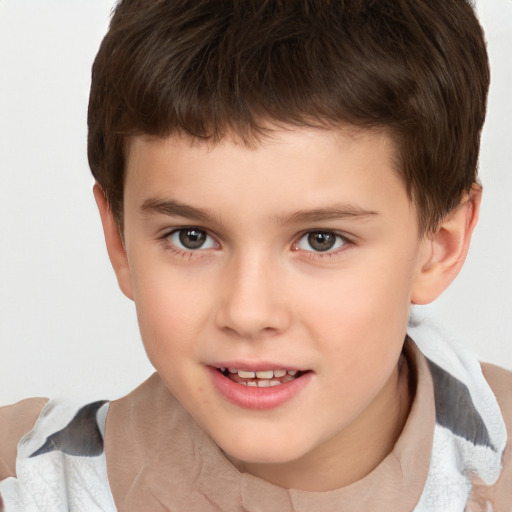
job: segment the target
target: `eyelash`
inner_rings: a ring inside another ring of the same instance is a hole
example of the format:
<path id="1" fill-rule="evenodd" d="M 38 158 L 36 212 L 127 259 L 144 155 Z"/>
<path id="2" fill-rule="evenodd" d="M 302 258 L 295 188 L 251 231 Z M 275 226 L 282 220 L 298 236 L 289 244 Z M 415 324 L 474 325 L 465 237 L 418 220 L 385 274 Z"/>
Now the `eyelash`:
<path id="1" fill-rule="evenodd" d="M 312 234 L 325 234 L 334 235 L 336 239 L 335 243 L 342 242 L 341 246 L 334 249 L 329 249 L 325 251 L 303 250 L 307 254 L 307 258 L 311 260 L 318 259 L 332 258 L 347 250 L 350 246 L 354 245 L 353 241 L 348 238 L 344 235 L 332 230 L 322 229 L 311 229 L 301 233 L 295 240 L 291 247 L 292 251 L 297 252 L 302 250 L 297 246 L 305 236 Z M 213 247 L 193 249 L 182 249 L 174 243 L 170 241 L 170 237 L 175 234 L 188 230 L 196 230 L 203 233 L 214 241 L 217 247 L 221 246 L 207 230 L 196 226 L 183 226 L 178 228 L 173 229 L 158 238 L 163 243 L 165 248 L 177 255 L 189 259 L 207 256 L 203 252 Z"/>
<path id="2" fill-rule="evenodd" d="M 220 244 L 205 229 L 195 226 L 181 226 L 183 227 L 176 228 L 163 234 L 159 239 L 164 245 L 164 248 L 181 257 L 190 259 L 205 256 L 204 252 L 206 249 L 197 248 L 196 250 L 192 249 L 182 249 L 170 240 L 171 236 L 180 232 L 196 230 L 202 232 L 208 237 L 214 240 L 215 244 L 220 248 Z"/>
<path id="3" fill-rule="evenodd" d="M 304 250 L 307 254 L 307 258 L 311 260 L 331 259 L 332 258 L 338 256 L 343 252 L 347 250 L 350 246 L 354 245 L 353 241 L 344 235 L 335 231 L 326 229 L 310 229 L 310 230 L 303 232 L 292 245 L 292 250 L 297 251 L 302 250 L 297 246 L 303 238 L 312 234 L 324 234 L 333 235 L 335 238 L 335 244 L 341 242 L 340 246 L 333 249 L 327 249 L 326 251 Z"/>

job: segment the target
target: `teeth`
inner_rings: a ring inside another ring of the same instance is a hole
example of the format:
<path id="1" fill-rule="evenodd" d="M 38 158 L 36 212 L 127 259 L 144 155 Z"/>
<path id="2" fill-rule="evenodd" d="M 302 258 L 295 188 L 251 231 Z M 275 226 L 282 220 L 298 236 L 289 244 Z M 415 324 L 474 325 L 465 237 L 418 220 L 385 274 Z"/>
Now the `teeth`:
<path id="1" fill-rule="evenodd" d="M 273 370 L 270 370 L 266 371 L 257 371 L 256 373 L 256 377 L 260 379 L 272 379 L 270 378 L 274 377 L 274 372 Z M 239 374 L 240 376 L 240 371 Z"/>
<path id="2" fill-rule="evenodd" d="M 250 371 L 238 370 L 238 376 L 241 378 L 245 378 L 249 379 L 251 378 L 255 378 L 256 374 L 255 372 Z M 261 373 L 263 372 L 259 372 L 257 373 Z M 273 373 L 272 371 L 271 373 Z"/>
<path id="3" fill-rule="evenodd" d="M 288 374 L 289 375 L 294 376 L 299 372 L 295 370 L 263 370 L 254 372 L 252 371 L 241 370 L 234 368 L 228 368 L 229 373 L 233 374 L 237 374 L 241 378 L 255 378 L 264 379 L 281 378 Z M 226 368 L 219 368 L 222 372 L 226 371 Z"/>
<path id="4" fill-rule="evenodd" d="M 276 385 L 290 380 L 298 374 L 298 370 L 284 370 L 282 369 L 270 370 L 248 371 L 230 367 L 230 368 L 221 367 L 220 369 L 224 374 L 227 370 L 231 374 L 237 374 L 240 378 L 247 379 L 256 379 L 254 378 L 273 382 L 269 385 Z M 282 381 L 271 381 L 271 379 L 276 378 L 282 378 L 286 379 Z M 262 384 L 262 387 L 266 387 L 266 384 Z"/>

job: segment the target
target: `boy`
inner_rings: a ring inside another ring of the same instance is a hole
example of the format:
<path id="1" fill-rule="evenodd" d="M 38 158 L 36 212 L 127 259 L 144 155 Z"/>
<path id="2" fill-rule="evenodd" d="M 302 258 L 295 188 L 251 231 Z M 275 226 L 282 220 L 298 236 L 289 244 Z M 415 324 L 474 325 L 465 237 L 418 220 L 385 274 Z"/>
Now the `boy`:
<path id="1" fill-rule="evenodd" d="M 122 291 L 135 302 L 143 343 L 157 373 L 128 396 L 115 402 L 95 402 L 77 410 L 60 403 L 32 399 L 1 411 L 0 491 L 6 510 L 395 510 L 511 510 L 512 459 L 510 451 L 512 377 L 507 371 L 480 365 L 464 353 L 433 341 L 426 359 L 406 333 L 410 304 L 429 304 L 449 285 L 462 266 L 478 216 L 481 191 L 476 177 L 479 137 L 484 117 L 489 74 L 482 32 L 470 6 L 462 0 L 249 2 L 123 1 L 118 6 L 94 64 L 89 113 L 89 158 L 108 251 Z"/>

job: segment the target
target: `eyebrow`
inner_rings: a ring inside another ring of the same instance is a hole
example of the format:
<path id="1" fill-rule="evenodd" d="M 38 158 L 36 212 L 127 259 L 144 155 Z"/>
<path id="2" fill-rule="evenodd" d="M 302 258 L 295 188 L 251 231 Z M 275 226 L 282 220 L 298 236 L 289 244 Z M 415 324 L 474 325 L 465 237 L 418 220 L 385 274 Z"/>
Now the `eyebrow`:
<path id="1" fill-rule="evenodd" d="M 377 211 L 365 209 L 354 205 L 344 204 L 337 204 L 329 207 L 298 211 L 291 214 L 276 216 L 277 223 L 284 225 L 319 222 L 344 218 L 357 218 L 375 216 L 379 214 Z M 181 217 L 196 221 L 205 222 L 218 222 L 218 217 L 211 210 L 198 208 L 173 199 L 166 199 L 152 198 L 145 201 L 141 206 L 141 210 L 147 214 L 162 214 L 175 217 Z"/>
<path id="2" fill-rule="evenodd" d="M 308 223 L 320 222 L 345 218 L 361 218 L 378 215 L 377 211 L 365 209 L 357 206 L 346 204 L 341 204 L 323 208 L 319 208 L 315 209 L 298 211 L 290 215 L 282 216 L 277 217 L 280 224 Z"/>
<path id="3" fill-rule="evenodd" d="M 166 199 L 152 198 L 147 200 L 141 205 L 141 209 L 144 213 L 151 214 L 162 214 L 175 217 L 177 216 L 203 222 L 212 222 L 216 220 L 216 216 L 209 210 L 199 208 L 171 199 Z"/>

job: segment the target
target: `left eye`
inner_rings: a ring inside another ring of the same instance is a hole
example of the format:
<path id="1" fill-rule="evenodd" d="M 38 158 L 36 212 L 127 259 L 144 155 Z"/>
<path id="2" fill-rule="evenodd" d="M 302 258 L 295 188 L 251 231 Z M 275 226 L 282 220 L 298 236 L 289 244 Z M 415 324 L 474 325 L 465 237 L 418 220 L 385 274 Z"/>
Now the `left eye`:
<path id="1" fill-rule="evenodd" d="M 328 231 L 312 231 L 303 235 L 297 243 L 297 249 L 318 252 L 325 252 L 337 249 L 344 245 L 346 242 L 343 237 L 336 233 Z"/>
<path id="2" fill-rule="evenodd" d="M 216 247 L 216 241 L 203 230 L 198 228 L 183 228 L 174 231 L 167 236 L 167 239 L 174 245 L 182 250 L 191 251 L 202 249 L 208 249 Z"/>

